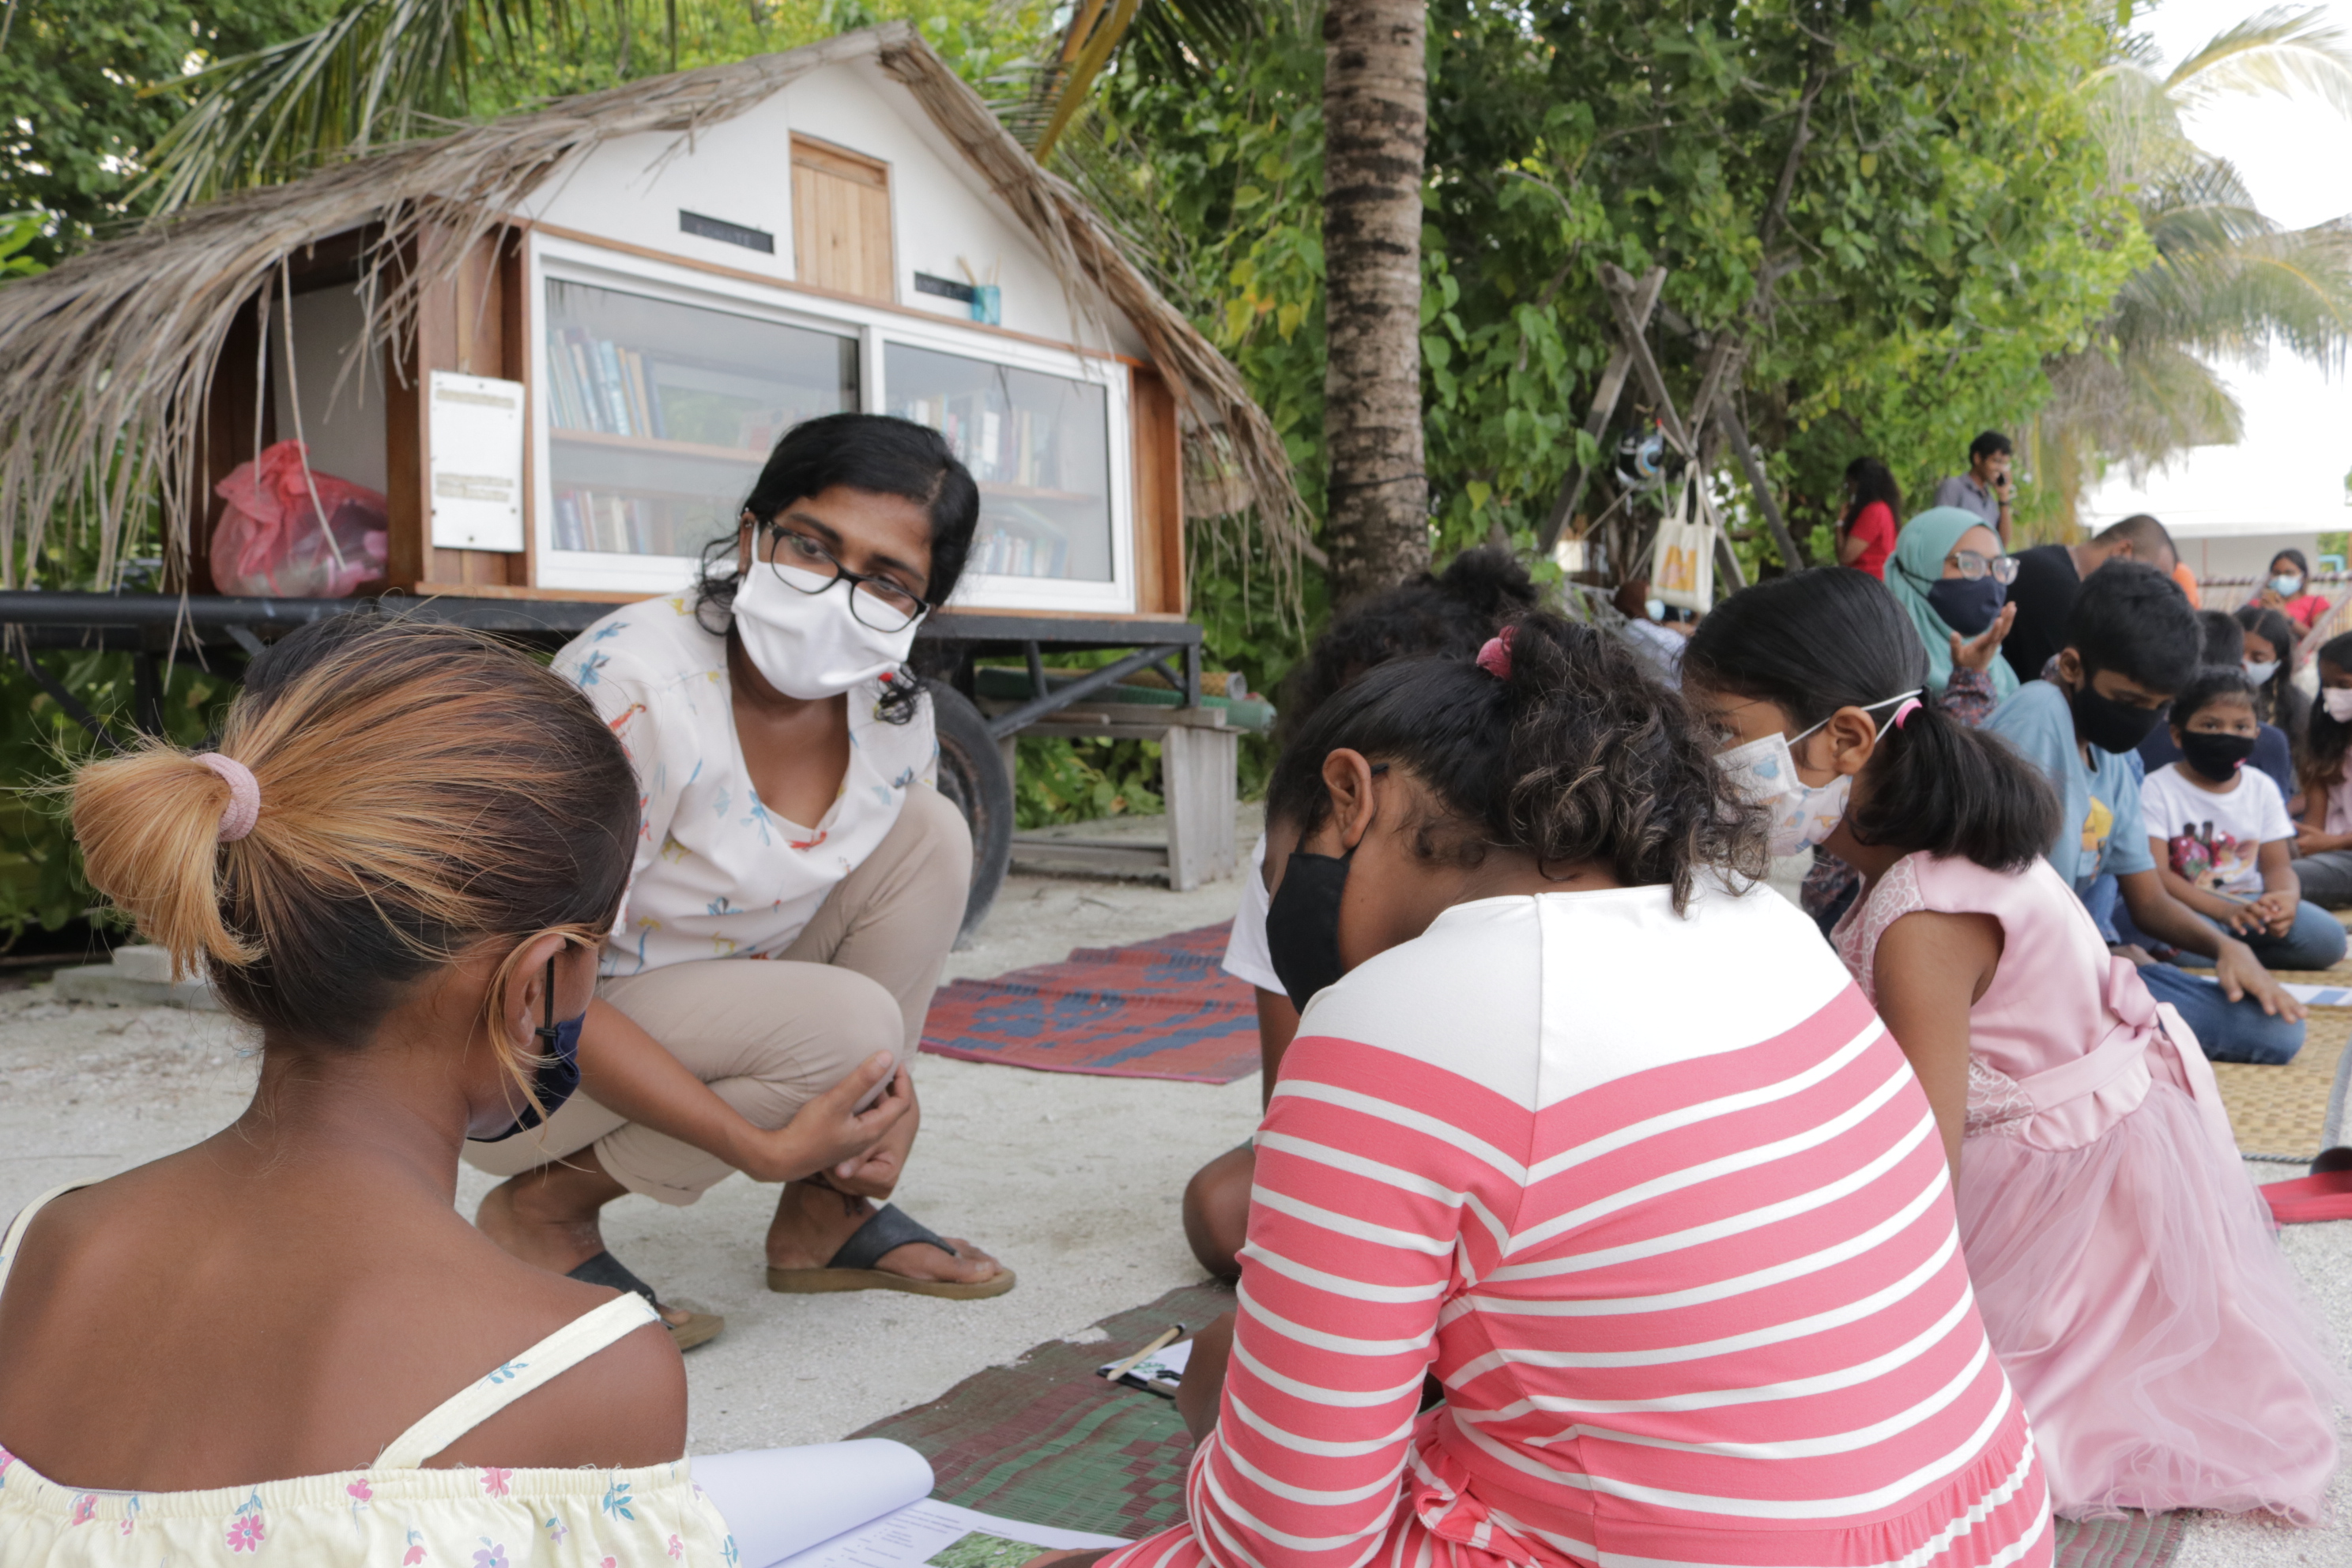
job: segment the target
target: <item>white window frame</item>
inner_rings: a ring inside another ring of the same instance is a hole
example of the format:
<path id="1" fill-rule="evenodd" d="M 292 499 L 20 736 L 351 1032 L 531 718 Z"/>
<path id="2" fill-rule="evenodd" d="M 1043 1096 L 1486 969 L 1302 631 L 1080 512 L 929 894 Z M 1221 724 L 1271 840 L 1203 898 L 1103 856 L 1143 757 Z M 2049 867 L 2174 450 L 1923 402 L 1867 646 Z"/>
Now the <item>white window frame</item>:
<path id="1" fill-rule="evenodd" d="M 692 558 L 558 550 L 553 545 L 552 456 L 543 313 L 549 281 L 572 282 L 853 338 L 859 342 L 861 408 L 869 413 L 887 407 L 885 346 L 893 342 L 1088 383 L 1105 389 L 1112 568 L 1108 582 L 966 574 L 950 600 L 954 607 L 1127 614 L 1136 609 L 1133 456 L 1127 366 L 1119 360 L 1033 343 L 847 300 L 819 297 L 537 232 L 528 247 L 526 327 L 533 395 L 529 434 L 532 461 L 530 531 L 538 587 L 667 594 L 692 585 L 699 564 Z"/>

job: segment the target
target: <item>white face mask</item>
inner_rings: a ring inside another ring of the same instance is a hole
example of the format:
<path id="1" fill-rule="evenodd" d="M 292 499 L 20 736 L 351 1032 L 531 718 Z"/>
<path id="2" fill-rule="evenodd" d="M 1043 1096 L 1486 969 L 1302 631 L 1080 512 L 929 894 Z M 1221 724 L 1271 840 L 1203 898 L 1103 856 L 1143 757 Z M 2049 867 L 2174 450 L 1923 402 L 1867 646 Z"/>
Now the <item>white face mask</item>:
<path id="1" fill-rule="evenodd" d="M 2249 679 L 2258 686 L 2269 680 L 2277 671 L 2279 665 L 2277 661 L 2259 661 L 2249 658 L 2242 662 L 2243 670 Z"/>
<path id="2" fill-rule="evenodd" d="M 2271 579 L 2271 587 L 2283 597 L 2295 596 L 2301 590 L 2303 580 L 2299 575 L 2292 574 L 2280 574 Z"/>
<path id="3" fill-rule="evenodd" d="M 2321 695 L 2324 707 L 2330 719 L 2339 723 L 2352 723 L 2352 689 L 2323 689 Z"/>
<path id="4" fill-rule="evenodd" d="M 809 589 L 824 582 L 821 576 L 794 568 L 772 568 L 757 562 L 741 578 L 732 605 L 735 629 L 754 668 L 778 692 L 810 701 L 839 694 L 903 667 L 922 619 L 921 616 L 896 633 L 880 633 L 856 620 L 851 610 L 852 584 L 838 579 L 817 592 L 803 592 L 780 578 L 780 571 Z"/>
<path id="5" fill-rule="evenodd" d="M 1767 807 L 1769 813 L 1769 850 L 1776 857 L 1794 856 L 1818 845 L 1835 830 L 1847 812 L 1853 776 L 1841 773 L 1824 786 L 1808 786 L 1799 775 L 1791 747 L 1828 723 L 1827 718 L 1792 738 L 1772 733 L 1717 753 L 1717 763 L 1733 779 L 1748 803 Z M 1920 695 L 1918 688 L 1865 706 L 1865 711 L 1897 704 Z M 1883 722 L 1876 732 L 1883 736 L 1886 726 Z"/>

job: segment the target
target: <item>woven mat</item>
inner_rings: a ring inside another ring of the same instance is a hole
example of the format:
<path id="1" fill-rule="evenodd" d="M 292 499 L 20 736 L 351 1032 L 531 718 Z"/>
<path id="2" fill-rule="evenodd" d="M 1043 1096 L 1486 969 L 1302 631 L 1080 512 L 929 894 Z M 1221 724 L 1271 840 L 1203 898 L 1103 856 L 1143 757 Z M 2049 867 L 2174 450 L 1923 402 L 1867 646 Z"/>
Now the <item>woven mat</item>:
<path id="1" fill-rule="evenodd" d="M 1109 1317 L 1098 1325 L 1108 1336 L 1085 1346 L 1056 1340 L 1036 1347 L 1010 1365 L 987 1368 L 929 1404 L 900 1413 L 853 1435 L 893 1438 L 922 1452 L 935 1468 L 937 1499 L 1038 1524 L 1138 1539 L 1184 1519 L 1183 1479 L 1192 1447 L 1171 1399 L 1108 1383 L 1093 1374 L 1097 1366 L 1132 1352 L 1174 1322 L 1199 1328 L 1234 1305 L 1231 1289 L 1206 1283 L 1171 1291 L 1154 1302 Z"/>
<path id="2" fill-rule="evenodd" d="M 2305 1045 L 2293 1061 L 2281 1067 L 2215 1062 L 2214 1070 L 2241 1152 L 2251 1157 L 2307 1162 L 2321 1151 L 2326 1119 L 2340 1060 L 2352 1037 L 2352 1009 L 2322 1006 L 2308 1013 Z M 2278 980 L 2300 984 L 2352 985 L 2352 961 L 2325 972 L 2278 973 Z"/>
<path id="3" fill-rule="evenodd" d="M 935 1399 L 852 1435 L 894 1438 L 922 1452 L 935 1468 L 935 1497 L 946 1501 L 1035 1523 L 1137 1539 L 1183 1521 L 1183 1482 L 1192 1447 L 1170 1399 L 1110 1384 L 1094 1375 L 1095 1368 L 1139 1348 L 1171 1323 L 1200 1327 L 1234 1305 L 1230 1288 L 1204 1283 L 1172 1290 L 1153 1302 L 1103 1320 L 1104 1339 L 1082 1346 L 1057 1340 L 1034 1348 L 1011 1365 L 987 1368 Z M 2131 1514 L 2120 1520 L 2056 1522 L 2057 1568 L 2164 1568 L 2179 1550 L 2187 1516 Z"/>
<path id="4" fill-rule="evenodd" d="M 1031 967 L 986 981 L 958 981 L 941 988 L 931 1003 L 920 1044 L 923 1051 L 969 1060 L 1003 1063 L 1042 1070 L 1226 1084 L 1258 1071 L 1261 1063 L 1253 988 L 1221 969 L 1230 922 L 1121 947 L 1076 950 L 1062 963 Z"/>

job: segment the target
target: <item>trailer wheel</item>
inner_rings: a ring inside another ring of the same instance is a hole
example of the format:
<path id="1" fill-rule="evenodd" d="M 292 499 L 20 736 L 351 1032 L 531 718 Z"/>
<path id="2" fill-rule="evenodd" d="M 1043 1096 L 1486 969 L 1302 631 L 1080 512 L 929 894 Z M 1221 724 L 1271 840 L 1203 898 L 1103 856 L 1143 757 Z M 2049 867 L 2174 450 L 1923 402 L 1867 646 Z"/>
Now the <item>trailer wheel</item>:
<path id="1" fill-rule="evenodd" d="M 989 735 L 984 718 L 968 698 L 941 681 L 929 683 L 940 750 L 938 788 L 961 810 L 970 827 L 973 848 L 972 878 L 956 946 L 965 946 L 985 919 L 1000 889 L 1010 863 L 1014 826 L 1013 784 L 997 742 Z"/>

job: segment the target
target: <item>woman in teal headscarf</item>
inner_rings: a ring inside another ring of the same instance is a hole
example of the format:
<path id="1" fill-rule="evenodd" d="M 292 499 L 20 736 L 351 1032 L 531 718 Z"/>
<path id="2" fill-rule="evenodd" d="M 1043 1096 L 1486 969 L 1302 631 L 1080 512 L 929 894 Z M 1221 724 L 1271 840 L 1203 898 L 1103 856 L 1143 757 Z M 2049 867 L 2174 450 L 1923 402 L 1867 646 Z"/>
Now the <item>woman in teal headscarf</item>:
<path id="1" fill-rule="evenodd" d="M 2001 553 L 1997 534 L 1975 513 L 1954 507 L 1937 507 L 1919 513 L 1904 525 L 1885 576 L 1885 585 L 1916 626 L 1929 660 L 1928 689 L 1941 694 L 1950 679 L 1955 637 L 1967 646 L 1967 655 L 1984 657 L 1996 704 L 2017 689 L 2018 679 L 2005 659 L 1991 656 L 2000 640 L 1998 637 L 1979 649 L 1979 643 L 2003 619 L 2007 581 L 2014 578 L 2014 562 Z"/>

